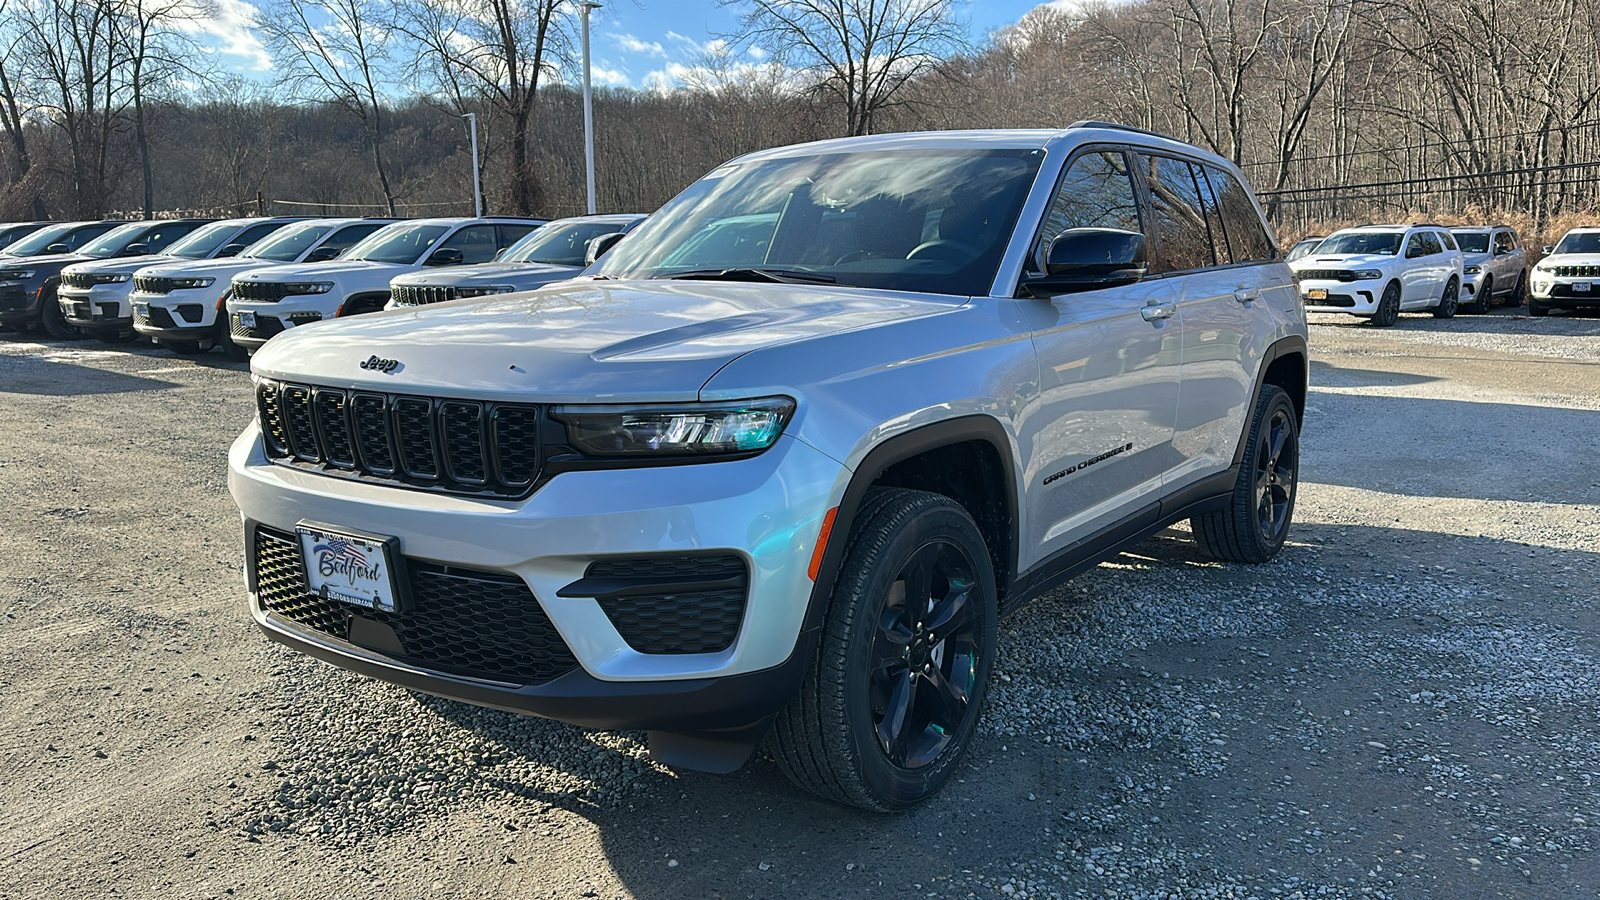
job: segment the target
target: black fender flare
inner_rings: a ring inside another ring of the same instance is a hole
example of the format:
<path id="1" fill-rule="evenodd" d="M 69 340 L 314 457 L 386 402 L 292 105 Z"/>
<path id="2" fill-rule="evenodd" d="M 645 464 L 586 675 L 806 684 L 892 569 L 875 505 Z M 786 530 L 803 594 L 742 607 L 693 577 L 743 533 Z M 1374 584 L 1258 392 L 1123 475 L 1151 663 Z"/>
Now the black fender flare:
<path id="1" fill-rule="evenodd" d="M 1255 378 L 1255 385 L 1249 406 L 1246 410 L 1244 425 L 1231 463 L 1236 469 L 1242 462 L 1253 410 L 1259 402 L 1269 369 L 1280 358 L 1298 355 L 1301 359 L 1307 382 L 1302 388 L 1302 397 L 1309 391 L 1310 361 L 1307 339 L 1299 335 L 1288 335 L 1269 345 L 1263 353 Z M 1303 421 L 1304 405 L 1295 411 Z"/>
<path id="2" fill-rule="evenodd" d="M 357 313 L 347 313 L 346 309 L 375 300 L 380 300 L 375 311 L 380 311 L 390 298 L 390 291 L 366 291 L 352 294 L 345 298 L 340 305 L 337 317 L 341 318 Z"/>

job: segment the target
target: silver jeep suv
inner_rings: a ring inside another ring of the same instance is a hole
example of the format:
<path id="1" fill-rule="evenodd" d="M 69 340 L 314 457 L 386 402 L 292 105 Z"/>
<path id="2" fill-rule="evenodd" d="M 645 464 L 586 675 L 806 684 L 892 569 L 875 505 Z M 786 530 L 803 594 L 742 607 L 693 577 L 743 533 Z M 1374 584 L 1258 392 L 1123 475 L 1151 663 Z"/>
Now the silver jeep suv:
<path id="1" fill-rule="evenodd" d="M 1282 547 L 1294 506 L 1308 367 L 1305 318 L 1289 271 L 1238 169 L 1217 156 L 1157 135 L 1097 122 L 1057 130 L 926 133 L 843 139 L 756 152 L 717 168 L 668 203 L 583 277 L 521 294 L 390 311 L 283 334 L 253 358 L 259 417 L 230 450 L 230 485 L 245 522 L 251 614 L 270 637 L 333 664 L 441 696 L 605 729 L 646 729 L 654 758 L 686 768 L 731 772 L 766 738 L 781 768 L 805 790 L 866 809 L 895 810 L 929 797 L 956 771 L 974 735 L 997 653 L 998 618 L 1168 524 L 1188 518 L 1201 550 L 1220 560 L 1266 562 Z"/>

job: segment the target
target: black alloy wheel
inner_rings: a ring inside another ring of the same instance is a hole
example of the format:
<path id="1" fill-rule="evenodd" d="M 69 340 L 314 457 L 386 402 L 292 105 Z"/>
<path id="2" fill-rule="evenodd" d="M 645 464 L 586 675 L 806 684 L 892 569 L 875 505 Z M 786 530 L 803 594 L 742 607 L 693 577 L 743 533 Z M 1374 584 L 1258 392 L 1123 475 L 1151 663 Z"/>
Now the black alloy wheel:
<path id="1" fill-rule="evenodd" d="M 1373 325 L 1379 327 L 1391 327 L 1397 322 L 1400 310 L 1401 289 L 1398 282 L 1390 282 L 1386 287 L 1381 297 L 1375 313 L 1371 319 Z"/>
<path id="2" fill-rule="evenodd" d="M 1459 303 L 1459 283 L 1453 276 L 1448 282 L 1441 297 L 1439 304 L 1432 309 L 1433 316 L 1438 319 L 1450 319 L 1456 314 Z"/>
<path id="3" fill-rule="evenodd" d="M 1476 293 L 1474 304 L 1462 307 L 1462 311 L 1477 314 L 1489 313 L 1494 303 L 1493 294 L 1494 283 L 1492 274 L 1486 274 Z"/>
<path id="4" fill-rule="evenodd" d="M 964 506 L 943 495 L 909 489 L 881 488 L 868 492 L 855 517 L 835 580 L 815 655 L 797 693 L 777 717 L 769 734 L 769 748 L 780 769 L 799 787 L 834 802 L 885 813 L 918 804 L 937 792 L 957 771 L 976 732 L 996 653 L 998 609 L 992 560 L 980 530 Z"/>
<path id="5" fill-rule="evenodd" d="M 1263 386 L 1251 422 L 1235 486 L 1224 507 L 1190 518 L 1194 538 L 1203 554 L 1217 560 L 1251 563 L 1266 563 L 1282 549 L 1292 519 L 1298 484 L 1298 419 L 1293 401 L 1283 389 L 1271 384 Z"/>
<path id="6" fill-rule="evenodd" d="M 79 340 L 85 337 L 84 332 L 79 328 L 66 322 L 56 297 L 55 290 L 43 290 L 41 294 L 40 320 L 43 328 L 50 337 L 59 340 Z"/>

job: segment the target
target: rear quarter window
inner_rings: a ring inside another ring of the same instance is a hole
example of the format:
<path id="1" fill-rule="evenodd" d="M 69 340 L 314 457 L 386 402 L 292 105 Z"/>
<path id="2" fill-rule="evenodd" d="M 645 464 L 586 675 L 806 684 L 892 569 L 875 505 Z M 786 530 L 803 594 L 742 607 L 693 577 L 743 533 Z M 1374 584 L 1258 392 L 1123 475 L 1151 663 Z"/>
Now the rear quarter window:
<path id="1" fill-rule="evenodd" d="M 1205 172 L 1216 194 L 1235 263 L 1271 261 L 1278 257 L 1277 249 L 1248 191 L 1240 181 L 1229 172 L 1219 167 L 1206 165 Z"/>

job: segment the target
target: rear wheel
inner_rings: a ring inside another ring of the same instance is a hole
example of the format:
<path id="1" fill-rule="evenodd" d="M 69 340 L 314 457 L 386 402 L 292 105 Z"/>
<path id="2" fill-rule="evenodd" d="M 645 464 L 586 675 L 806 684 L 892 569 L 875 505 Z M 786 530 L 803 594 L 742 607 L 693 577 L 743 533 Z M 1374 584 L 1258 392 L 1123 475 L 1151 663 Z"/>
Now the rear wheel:
<path id="1" fill-rule="evenodd" d="M 1376 312 L 1371 319 L 1372 324 L 1379 327 L 1391 327 L 1397 322 L 1399 313 L 1401 290 L 1399 282 L 1389 282 L 1381 296 Z"/>
<path id="2" fill-rule="evenodd" d="M 797 695 L 779 715 L 770 734 L 772 752 L 780 768 L 797 786 L 831 800 L 873 811 L 889 811 L 908 807 L 932 796 L 955 773 L 976 730 L 995 655 L 998 612 L 992 564 L 980 531 L 964 507 L 941 495 L 902 489 L 872 491 L 863 503 L 836 580 L 818 651 Z"/>
<path id="3" fill-rule="evenodd" d="M 41 299 L 41 323 L 48 336 L 58 340 L 79 340 L 85 337 L 82 330 L 66 322 L 53 291 Z"/>
<path id="4" fill-rule="evenodd" d="M 1459 303 L 1459 283 L 1453 276 L 1448 282 L 1439 303 L 1431 311 L 1433 316 L 1438 319 L 1450 319 L 1456 314 Z"/>
<path id="5" fill-rule="evenodd" d="M 1236 562 L 1261 563 L 1273 558 L 1283 545 L 1293 513 L 1298 482 L 1298 426 L 1294 403 L 1281 388 L 1266 384 L 1257 403 L 1238 477 L 1227 507 L 1190 518 L 1193 535 L 1201 550 L 1211 558 Z"/>

